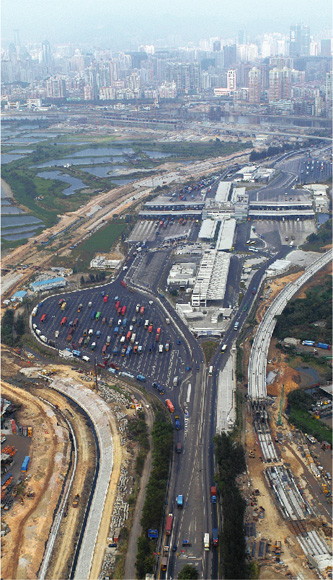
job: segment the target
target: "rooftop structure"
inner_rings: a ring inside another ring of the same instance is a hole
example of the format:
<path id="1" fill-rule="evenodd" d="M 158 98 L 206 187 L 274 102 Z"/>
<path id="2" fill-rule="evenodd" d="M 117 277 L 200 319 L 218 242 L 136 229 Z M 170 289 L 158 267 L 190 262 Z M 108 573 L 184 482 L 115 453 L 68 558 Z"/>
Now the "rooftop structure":
<path id="1" fill-rule="evenodd" d="M 167 285 L 172 286 L 189 287 L 194 286 L 195 280 L 196 264 L 187 262 L 185 263 L 180 263 L 174 264 L 170 270 L 167 280 Z"/>
<path id="2" fill-rule="evenodd" d="M 204 253 L 197 276 L 192 295 L 192 306 L 195 307 L 206 306 L 212 303 L 220 302 L 224 299 L 231 255 L 226 253 L 209 250 Z"/>
<path id="3" fill-rule="evenodd" d="M 208 240 L 212 240 L 214 237 L 218 221 L 216 220 L 209 219 L 205 219 L 202 224 L 198 237 L 199 239 Z"/>
<path id="4" fill-rule="evenodd" d="M 217 251 L 230 251 L 233 246 L 234 234 L 235 236 L 236 220 L 232 218 L 230 219 L 222 219 L 220 229 L 216 246 Z"/>
<path id="5" fill-rule="evenodd" d="M 56 278 L 50 279 L 37 281 L 31 284 L 30 285 L 31 290 L 36 293 L 46 291 L 54 288 L 58 288 L 65 287 L 67 283 L 64 277 L 58 277 Z"/>
<path id="6" fill-rule="evenodd" d="M 229 197 L 232 186 L 232 182 L 221 181 L 223 182 L 220 182 L 216 192 L 215 199 L 216 203 L 225 203 L 229 201 Z"/>
<path id="7" fill-rule="evenodd" d="M 22 302 L 24 297 L 27 295 L 27 292 L 22 290 L 15 293 L 11 298 L 11 302 L 16 302 L 14 301 Z"/>
<path id="8" fill-rule="evenodd" d="M 105 256 L 99 255 L 92 259 L 90 263 L 90 268 L 113 269 L 118 268 L 121 262 L 121 260 L 109 260 L 104 257 Z"/>

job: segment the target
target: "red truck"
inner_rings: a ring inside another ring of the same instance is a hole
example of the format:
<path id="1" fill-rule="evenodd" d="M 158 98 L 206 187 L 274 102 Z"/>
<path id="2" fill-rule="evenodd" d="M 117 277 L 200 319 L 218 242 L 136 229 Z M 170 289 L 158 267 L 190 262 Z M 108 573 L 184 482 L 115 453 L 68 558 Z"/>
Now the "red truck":
<path id="1" fill-rule="evenodd" d="M 61 326 L 64 326 L 65 325 L 67 321 L 67 317 L 63 317 L 61 321 Z"/>
<path id="2" fill-rule="evenodd" d="M 216 504 L 217 497 L 217 493 L 216 486 L 211 486 L 211 502 L 212 504 Z"/>
<path id="3" fill-rule="evenodd" d="M 43 314 L 41 317 L 40 321 L 41 323 L 45 321 L 46 317 L 46 314 Z"/>
<path id="4" fill-rule="evenodd" d="M 115 308 L 117 311 L 120 306 L 120 301 L 118 301 L 120 300 L 116 301 L 115 306 Z"/>
<path id="5" fill-rule="evenodd" d="M 124 315 L 125 315 L 126 311 L 126 306 L 123 306 L 121 310 L 121 314 Z"/>
<path id="6" fill-rule="evenodd" d="M 169 513 L 168 517 L 167 515 L 166 528 L 166 535 L 169 536 L 171 535 L 172 526 L 173 522 L 173 514 L 171 513 Z"/>
<path id="7" fill-rule="evenodd" d="M 171 414 L 172 412 L 173 414 L 174 410 L 175 410 L 173 405 L 170 399 L 168 399 L 165 401 L 168 408 Z"/>
<path id="8" fill-rule="evenodd" d="M 127 283 L 123 280 L 122 279 L 121 284 L 125 289 L 127 287 Z"/>

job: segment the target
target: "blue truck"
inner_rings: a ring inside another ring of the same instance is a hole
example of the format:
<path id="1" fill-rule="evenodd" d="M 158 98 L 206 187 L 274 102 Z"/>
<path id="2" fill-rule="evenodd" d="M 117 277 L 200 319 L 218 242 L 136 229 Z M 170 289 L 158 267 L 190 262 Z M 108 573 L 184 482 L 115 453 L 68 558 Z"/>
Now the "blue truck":
<path id="1" fill-rule="evenodd" d="M 130 356 L 130 355 L 132 351 L 132 347 L 130 346 L 128 346 L 126 350 L 126 356 Z"/>
<path id="2" fill-rule="evenodd" d="M 30 460 L 30 456 L 25 456 L 25 457 L 22 464 L 21 468 L 21 472 L 24 473 L 27 471 Z"/>
<path id="3" fill-rule="evenodd" d="M 127 323 L 127 318 L 124 318 L 122 322 L 123 327 L 126 327 Z"/>
<path id="4" fill-rule="evenodd" d="M 316 346 L 319 348 L 329 350 L 331 350 L 331 345 L 330 345 L 326 343 L 318 342 Z"/>
<path id="5" fill-rule="evenodd" d="M 177 508 L 182 509 L 183 507 L 183 495 L 178 495 L 177 498 L 176 502 L 177 504 Z"/>
<path id="6" fill-rule="evenodd" d="M 136 378 L 138 378 L 136 379 L 142 382 L 145 382 L 146 381 L 146 377 L 144 375 L 140 374 L 138 374 Z"/>
<path id="7" fill-rule="evenodd" d="M 153 382 L 152 384 L 153 388 L 155 388 L 160 394 L 164 394 L 164 388 L 157 382 Z"/>
<path id="8" fill-rule="evenodd" d="M 181 426 L 180 419 L 178 415 L 175 415 L 175 426 L 176 430 L 180 430 Z"/>
<path id="9" fill-rule="evenodd" d="M 72 350 L 72 352 L 73 356 L 80 357 L 81 357 L 81 351 L 77 350 Z"/>
<path id="10" fill-rule="evenodd" d="M 308 340 L 304 340 L 303 342 L 302 340 L 302 345 L 309 346 L 315 346 L 315 341 Z"/>
<path id="11" fill-rule="evenodd" d="M 213 546 L 218 546 L 218 530 L 217 528 L 213 528 L 212 533 L 212 542 Z"/>
<path id="12" fill-rule="evenodd" d="M 119 331 L 119 326 L 116 326 L 114 329 L 114 334 L 117 335 Z"/>

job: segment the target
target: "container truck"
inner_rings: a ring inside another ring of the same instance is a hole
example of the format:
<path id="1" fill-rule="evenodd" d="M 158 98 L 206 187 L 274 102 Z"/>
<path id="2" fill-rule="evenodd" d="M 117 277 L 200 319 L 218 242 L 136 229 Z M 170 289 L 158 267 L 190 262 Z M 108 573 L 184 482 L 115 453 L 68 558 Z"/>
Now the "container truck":
<path id="1" fill-rule="evenodd" d="M 126 336 L 126 340 L 129 341 L 131 338 L 132 332 L 130 331 L 128 331 Z"/>
<path id="2" fill-rule="evenodd" d="M 204 550 L 207 551 L 210 549 L 210 542 L 209 533 L 205 533 L 204 536 Z"/>
<path id="3" fill-rule="evenodd" d="M 114 334 L 117 335 L 119 331 L 119 327 L 117 325 L 114 329 Z"/>
<path id="4" fill-rule="evenodd" d="M 218 530 L 217 528 L 213 528 L 212 533 L 212 542 L 214 547 L 218 546 Z"/>
<path id="5" fill-rule="evenodd" d="M 144 375 L 140 374 L 138 374 L 136 378 L 138 378 L 136 379 L 142 382 L 145 382 L 146 381 L 146 377 Z"/>
<path id="6" fill-rule="evenodd" d="M 176 500 L 177 506 L 180 509 L 184 508 L 183 507 L 183 495 L 178 495 Z"/>
<path id="7" fill-rule="evenodd" d="M 117 311 L 120 306 L 120 302 L 118 299 L 115 304 L 115 308 Z"/>
<path id="8" fill-rule="evenodd" d="M 216 504 L 217 493 L 216 486 L 211 486 L 211 502 L 212 504 Z"/>
<path id="9" fill-rule="evenodd" d="M 66 307 L 66 302 L 64 301 L 61 305 L 61 310 L 64 311 Z"/>
<path id="10" fill-rule="evenodd" d="M 331 350 L 331 345 L 330 345 L 326 343 L 318 342 L 316 346 L 319 348 L 329 350 Z"/>
<path id="11" fill-rule="evenodd" d="M 161 384 L 157 382 L 153 382 L 152 384 L 153 388 L 155 388 L 160 394 L 164 394 L 164 389 Z"/>
<path id="12" fill-rule="evenodd" d="M 164 402 L 166 402 L 166 406 L 167 406 L 171 414 L 172 413 L 174 412 L 174 407 L 170 399 L 168 399 Z"/>
<path id="13" fill-rule="evenodd" d="M 125 289 L 127 287 L 127 283 L 123 280 L 122 279 L 121 284 Z"/>
<path id="14" fill-rule="evenodd" d="M 25 457 L 22 464 L 21 468 L 21 472 L 24 473 L 27 471 L 30 460 L 30 456 L 25 456 Z"/>
<path id="15" fill-rule="evenodd" d="M 302 345 L 309 346 L 315 346 L 315 341 L 308 340 L 304 340 L 303 342 L 302 340 Z"/>
<path id="16" fill-rule="evenodd" d="M 134 344 L 136 336 L 136 333 L 133 333 L 131 337 L 131 343 Z"/>
<path id="17" fill-rule="evenodd" d="M 173 514 L 171 513 L 169 513 L 167 517 L 166 524 L 166 535 L 169 536 L 171 535 L 173 520 Z"/>
<path id="18" fill-rule="evenodd" d="M 40 322 L 43 323 L 46 319 L 46 314 L 43 314 L 40 319 Z"/>
<path id="19" fill-rule="evenodd" d="M 72 354 L 77 357 L 79 357 L 77 358 L 81 357 L 81 351 L 77 350 L 72 350 Z"/>
<path id="20" fill-rule="evenodd" d="M 162 571 L 166 571 L 167 569 L 167 564 L 168 560 L 167 556 L 163 556 L 161 562 L 161 567 Z"/>
<path id="21" fill-rule="evenodd" d="M 121 310 L 121 314 L 124 316 L 126 312 L 126 306 L 123 306 Z"/>
<path id="22" fill-rule="evenodd" d="M 126 350 L 126 356 L 130 356 L 130 355 L 132 351 L 132 347 L 130 346 L 128 346 Z"/>

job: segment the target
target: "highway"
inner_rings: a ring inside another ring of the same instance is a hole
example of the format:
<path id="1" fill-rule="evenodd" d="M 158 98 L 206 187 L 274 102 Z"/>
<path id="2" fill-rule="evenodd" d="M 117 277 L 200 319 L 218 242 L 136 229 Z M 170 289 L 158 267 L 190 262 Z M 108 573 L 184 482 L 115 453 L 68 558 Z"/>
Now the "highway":
<path id="1" fill-rule="evenodd" d="M 305 270 L 304 274 L 298 278 L 295 282 L 290 282 L 280 293 L 271 304 L 267 310 L 259 326 L 255 336 L 251 351 L 248 370 L 248 395 L 251 400 L 261 400 L 265 399 L 267 395 L 266 382 L 266 365 L 269 346 L 276 323 L 275 317 L 283 312 L 286 305 L 303 285 L 317 272 L 331 261 L 333 255 L 332 250 L 323 254 Z"/>

